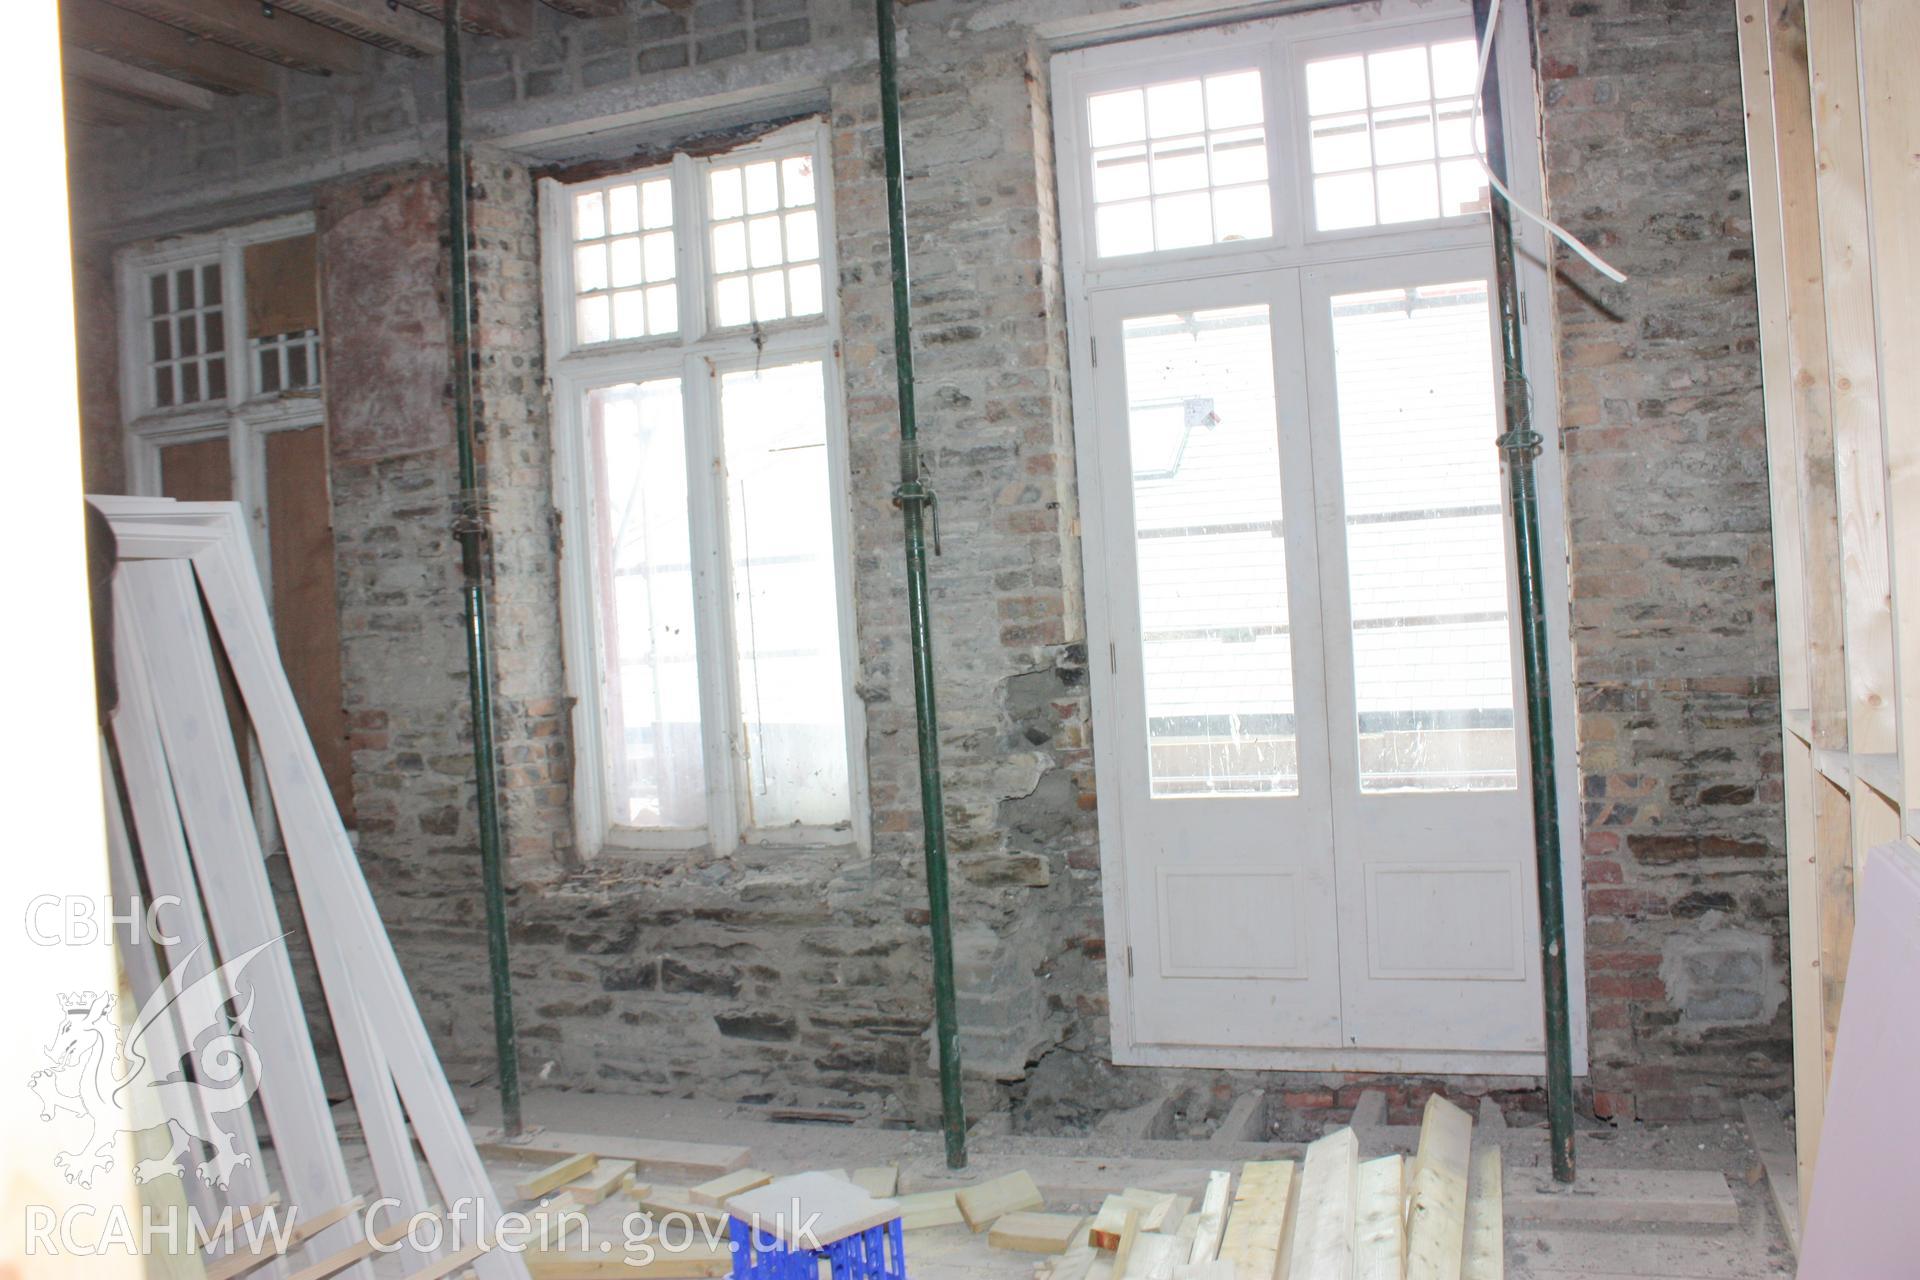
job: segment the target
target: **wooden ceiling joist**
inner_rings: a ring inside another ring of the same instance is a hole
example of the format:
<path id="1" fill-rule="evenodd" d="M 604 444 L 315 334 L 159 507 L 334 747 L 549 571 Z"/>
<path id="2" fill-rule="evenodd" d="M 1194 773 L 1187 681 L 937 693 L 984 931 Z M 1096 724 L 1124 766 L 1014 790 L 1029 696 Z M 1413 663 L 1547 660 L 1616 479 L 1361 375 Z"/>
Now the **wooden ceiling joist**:
<path id="1" fill-rule="evenodd" d="M 580 18 L 597 18 L 615 16 L 627 10 L 627 0 L 543 0 L 550 8 L 567 15 Z"/>
<path id="2" fill-rule="evenodd" d="M 147 124 L 158 117 L 156 109 L 145 103 L 135 101 L 81 82 L 68 81 L 65 87 L 65 107 L 69 119 L 92 125 L 119 126 Z"/>
<path id="3" fill-rule="evenodd" d="M 468 32 L 504 38 L 522 38 L 532 33 L 534 0 L 461 0 L 460 9 L 461 27 Z M 437 0 L 401 0 L 404 4 L 438 22 L 444 22 L 444 6 Z"/>
<path id="4" fill-rule="evenodd" d="M 440 24 L 409 8 L 389 5 L 386 0 L 275 0 L 276 8 L 328 26 L 390 51 L 413 57 L 441 54 L 444 42 Z"/>
<path id="5" fill-rule="evenodd" d="M 193 33 L 205 38 L 296 69 L 314 73 L 349 72 L 363 67 L 366 45 L 352 37 L 277 7 L 270 18 L 259 0 L 111 0 L 118 7 Z"/>
<path id="6" fill-rule="evenodd" d="M 200 38 L 185 31 L 109 5 L 103 0 L 63 0 L 61 11 L 63 40 L 68 44 L 218 91 L 272 97 L 277 89 L 278 68 L 264 59 Z"/>
<path id="7" fill-rule="evenodd" d="M 210 110 L 219 98 L 215 93 L 172 77 L 118 61 L 85 49 L 68 47 L 63 50 L 63 67 L 68 76 L 107 88 L 124 95 L 172 108 L 192 110 Z"/>

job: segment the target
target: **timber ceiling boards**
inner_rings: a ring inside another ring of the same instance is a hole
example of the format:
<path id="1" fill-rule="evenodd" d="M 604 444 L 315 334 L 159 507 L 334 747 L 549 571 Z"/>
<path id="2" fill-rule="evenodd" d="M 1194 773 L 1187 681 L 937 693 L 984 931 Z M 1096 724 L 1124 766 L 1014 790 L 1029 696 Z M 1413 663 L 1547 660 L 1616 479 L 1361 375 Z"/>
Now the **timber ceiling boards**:
<path id="1" fill-rule="evenodd" d="M 60 0 L 70 109 L 81 122 L 109 125 L 137 123 L 161 111 L 205 111 L 232 95 L 277 96 L 282 70 L 313 75 L 360 71 L 387 57 L 436 57 L 443 52 L 441 0 Z M 535 0 L 461 0 L 462 29 L 484 37 L 519 38 L 533 31 Z M 624 10 L 628 0 L 542 0 L 557 12 L 584 18 L 611 16 Z"/>

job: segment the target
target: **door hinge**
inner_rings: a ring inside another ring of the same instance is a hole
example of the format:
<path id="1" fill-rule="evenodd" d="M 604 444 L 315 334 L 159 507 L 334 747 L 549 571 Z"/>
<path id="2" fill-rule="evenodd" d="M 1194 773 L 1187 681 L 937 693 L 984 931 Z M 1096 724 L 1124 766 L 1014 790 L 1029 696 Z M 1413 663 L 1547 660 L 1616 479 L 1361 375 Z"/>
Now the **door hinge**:
<path id="1" fill-rule="evenodd" d="M 1134 969 L 1133 948 L 1129 944 L 1125 950 L 1125 959 L 1127 974 L 1130 979 L 1134 974 Z"/>
<path id="2" fill-rule="evenodd" d="M 1089 336 L 1091 363 L 1095 368 L 1098 364 L 1097 337 Z"/>
<path id="3" fill-rule="evenodd" d="M 1110 673 L 1117 674 L 1117 648 L 1115 642 L 1110 641 L 1109 648 Z"/>

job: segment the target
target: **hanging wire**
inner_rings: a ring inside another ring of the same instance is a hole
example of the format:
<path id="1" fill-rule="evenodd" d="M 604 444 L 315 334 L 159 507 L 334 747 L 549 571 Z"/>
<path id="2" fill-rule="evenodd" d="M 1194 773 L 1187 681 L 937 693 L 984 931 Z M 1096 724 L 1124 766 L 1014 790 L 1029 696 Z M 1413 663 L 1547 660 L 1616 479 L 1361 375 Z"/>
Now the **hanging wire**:
<path id="1" fill-rule="evenodd" d="M 1565 228 L 1519 201 L 1490 167 L 1481 138 L 1481 102 L 1501 9 L 1501 0 L 1491 0 L 1488 18 L 1480 47 L 1472 119 L 1475 155 L 1492 187 L 1511 209 L 1542 227 L 1566 245 L 1603 275 L 1617 283 L 1624 283 L 1627 277 Z"/>

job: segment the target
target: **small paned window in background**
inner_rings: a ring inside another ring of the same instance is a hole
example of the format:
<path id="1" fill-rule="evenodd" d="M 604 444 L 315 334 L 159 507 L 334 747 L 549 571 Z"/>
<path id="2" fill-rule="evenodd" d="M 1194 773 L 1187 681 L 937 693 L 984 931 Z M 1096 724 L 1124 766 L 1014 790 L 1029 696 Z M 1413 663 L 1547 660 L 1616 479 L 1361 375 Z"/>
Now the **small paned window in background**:
<path id="1" fill-rule="evenodd" d="M 1087 105 L 1097 252 L 1102 258 L 1270 237 L 1273 232 L 1261 72 L 1256 69 L 1091 95 Z"/>
<path id="2" fill-rule="evenodd" d="M 671 179 L 663 177 L 623 183 L 573 197 L 573 256 L 577 343 L 583 345 L 672 334 L 679 328 Z"/>
<path id="3" fill-rule="evenodd" d="M 161 408 L 225 399 L 227 392 L 225 316 L 222 300 L 222 271 L 217 262 L 150 272 L 147 278 L 149 315 L 151 392 L 153 406 Z"/>
<path id="4" fill-rule="evenodd" d="M 709 170 L 710 267 L 714 280 L 715 324 L 726 327 L 821 315 L 823 308 L 820 232 L 813 156 L 804 155 Z"/>
<path id="5" fill-rule="evenodd" d="M 1488 209 L 1488 183 L 1476 154 L 1484 145 L 1484 129 L 1476 135 L 1473 109 L 1477 66 L 1476 48 L 1471 38 L 1309 61 L 1305 68 L 1315 227 L 1324 232 L 1468 215 Z"/>
<path id="6" fill-rule="evenodd" d="M 255 359 L 256 394 L 272 394 L 317 388 L 321 381 L 320 344 L 317 329 L 304 329 L 250 340 Z"/>

